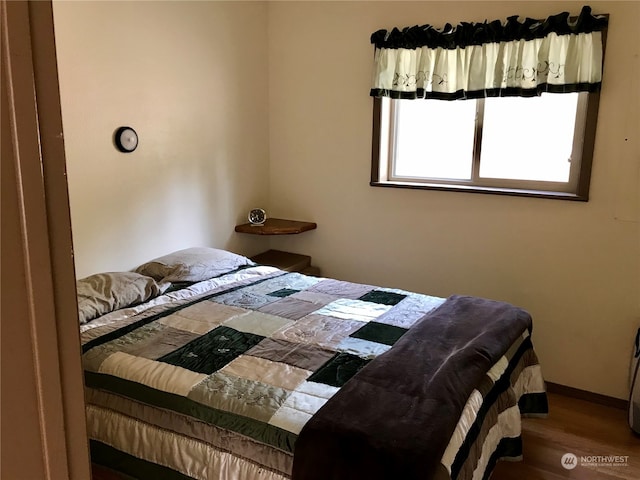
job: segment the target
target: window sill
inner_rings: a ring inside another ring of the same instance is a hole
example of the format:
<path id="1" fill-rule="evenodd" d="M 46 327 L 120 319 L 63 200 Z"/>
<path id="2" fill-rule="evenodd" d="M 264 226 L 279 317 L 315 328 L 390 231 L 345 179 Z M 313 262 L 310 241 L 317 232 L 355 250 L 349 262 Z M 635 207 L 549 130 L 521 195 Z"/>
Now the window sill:
<path id="1" fill-rule="evenodd" d="M 552 191 L 519 189 L 477 186 L 450 184 L 440 184 L 426 183 L 387 181 L 382 182 L 378 181 L 371 181 L 369 185 L 377 187 L 403 188 L 412 189 L 433 190 L 474 193 L 504 195 L 513 196 L 541 198 L 588 202 L 588 197 L 573 193 Z"/>

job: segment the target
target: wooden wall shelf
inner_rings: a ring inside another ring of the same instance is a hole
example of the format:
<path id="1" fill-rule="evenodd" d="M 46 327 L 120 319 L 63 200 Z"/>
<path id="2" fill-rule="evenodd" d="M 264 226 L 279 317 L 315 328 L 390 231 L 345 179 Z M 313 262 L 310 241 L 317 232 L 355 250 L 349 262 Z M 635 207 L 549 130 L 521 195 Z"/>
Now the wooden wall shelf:
<path id="1" fill-rule="evenodd" d="M 311 265 L 311 256 L 282 251 L 276 250 L 269 250 L 250 258 L 255 262 L 262 265 L 268 265 L 273 266 L 285 271 L 302 273 L 306 275 L 320 276 L 320 268 Z"/>
<path id="2" fill-rule="evenodd" d="M 253 225 L 249 223 L 242 224 L 235 227 L 235 232 L 259 235 L 280 235 L 297 234 L 317 228 L 317 224 L 312 222 L 297 221 L 291 220 L 272 218 L 268 218 L 263 225 Z"/>

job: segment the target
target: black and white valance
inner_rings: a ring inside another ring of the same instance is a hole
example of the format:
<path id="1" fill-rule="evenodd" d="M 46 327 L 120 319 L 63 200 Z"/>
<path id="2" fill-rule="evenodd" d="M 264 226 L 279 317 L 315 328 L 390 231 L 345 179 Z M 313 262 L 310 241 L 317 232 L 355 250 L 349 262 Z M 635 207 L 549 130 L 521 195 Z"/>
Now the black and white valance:
<path id="1" fill-rule="evenodd" d="M 603 52 L 602 30 L 607 26 L 608 16 L 593 16 L 590 7 L 584 6 L 578 18 L 571 19 L 566 11 L 543 20 L 526 19 L 519 21 L 517 16 L 509 17 L 504 23 L 499 20 L 481 23 L 461 23 L 454 27 L 450 24 L 439 30 L 430 25 L 409 27 L 402 29 L 380 30 L 371 35 L 371 42 L 375 45 L 374 70 L 371 96 L 399 98 L 434 98 L 447 100 L 501 96 L 534 96 L 546 92 L 598 91 L 601 83 Z"/>

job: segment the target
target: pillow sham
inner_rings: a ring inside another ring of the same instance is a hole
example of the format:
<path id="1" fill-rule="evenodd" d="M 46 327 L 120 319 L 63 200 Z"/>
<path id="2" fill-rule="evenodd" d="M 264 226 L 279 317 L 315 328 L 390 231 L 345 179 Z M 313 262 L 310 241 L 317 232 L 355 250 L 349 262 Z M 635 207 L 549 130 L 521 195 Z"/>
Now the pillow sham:
<path id="1" fill-rule="evenodd" d="M 76 282 L 79 314 L 79 323 L 83 324 L 106 313 L 142 303 L 161 294 L 163 289 L 153 278 L 134 272 L 109 272 L 91 275 Z"/>
<path id="2" fill-rule="evenodd" d="M 222 275 L 243 266 L 255 265 L 256 264 L 246 257 L 224 250 L 206 247 L 193 247 L 174 252 L 164 256 L 156 258 L 138 267 L 135 272 L 149 276 L 158 281 L 169 282 L 198 282 Z"/>

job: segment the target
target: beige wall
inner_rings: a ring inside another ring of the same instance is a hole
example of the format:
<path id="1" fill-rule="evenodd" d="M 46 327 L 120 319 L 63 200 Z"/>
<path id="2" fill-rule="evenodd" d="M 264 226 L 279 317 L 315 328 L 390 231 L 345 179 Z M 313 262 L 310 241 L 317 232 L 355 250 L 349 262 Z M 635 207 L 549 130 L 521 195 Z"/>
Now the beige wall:
<path id="1" fill-rule="evenodd" d="M 594 11 L 611 13 L 590 202 L 585 203 L 459 193 L 370 188 L 371 100 L 368 94 L 373 50 L 368 37 L 376 29 L 407 25 L 504 18 L 515 13 L 540 18 L 566 9 L 577 14 L 583 2 L 54 2 L 54 7 L 77 273 L 80 277 L 98 271 L 128 269 L 152 257 L 185 246 L 207 244 L 253 255 L 269 246 L 309 254 L 325 275 L 445 296 L 458 292 L 510 301 L 529 309 L 534 317 L 534 340 L 548 380 L 624 399 L 632 334 L 640 322 L 640 262 L 639 51 L 640 5 L 634 2 L 591 2 Z M 259 238 L 233 233 L 233 227 L 254 206 L 266 206 L 269 215 L 317 221 L 319 229 L 293 237 Z M 132 125 L 140 135 L 140 147 L 132 154 L 121 154 L 113 148 L 111 137 L 118 125 Z"/>
<path id="2" fill-rule="evenodd" d="M 294 237 L 272 239 L 271 246 L 310 254 L 325 275 L 445 296 L 455 293 L 470 294 L 510 301 L 527 308 L 534 315 L 534 340 L 547 380 L 615 397 L 626 398 L 632 335 L 640 323 L 640 217 L 639 99 L 640 3 L 590 2 L 595 12 L 611 14 L 592 177 L 591 200 L 586 203 L 459 193 L 376 188 L 368 186 L 370 171 L 372 101 L 368 96 L 373 49 L 368 36 L 378 28 L 502 18 L 515 14 L 541 18 L 565 10 L 578 14 L 583 3 L 561 2 L 272 2 L 269 6 L 269 114 L 271 213 L 277 216 L 314 220 L 319 224 L 318 230 Z"/>
<path id="3" fill-rule="evenodd" d="M 233 233 L 233 228 L 252 207 L 268 203 L 268 148 L 267 85 L 263 78 L 267 71 L 267 5 L 262 2 L 134 2 L 130 1 L 84 2 L 53 1 L 77 277 L 101 271 L 128 270 L 156 256 L 181 248 L 203 245 L 225 248 L 251 255 L 265 248 L 258 239 Z M 131 154 L 118 153 L 111 140 L 116 127 L 130 125 L 139 133 L 139 148 Z"/>

